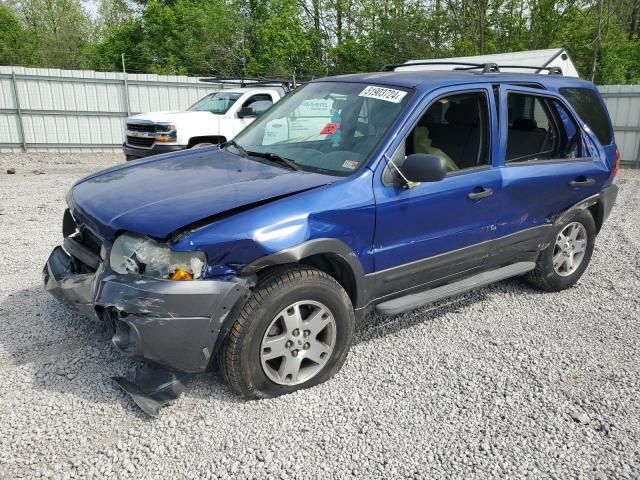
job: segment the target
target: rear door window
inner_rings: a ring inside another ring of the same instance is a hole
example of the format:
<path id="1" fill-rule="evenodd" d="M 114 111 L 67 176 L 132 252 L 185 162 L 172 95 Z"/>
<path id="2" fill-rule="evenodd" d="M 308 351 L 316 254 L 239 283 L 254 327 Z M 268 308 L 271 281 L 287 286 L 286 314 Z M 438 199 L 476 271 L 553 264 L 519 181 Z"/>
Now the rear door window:
<path id="1" fill-rule="evenodd" d="M 568 88 L 560 88 L 560 93 L 565 97 L 580 117 L 589 127 L 595 134 L 600 142 L 604 146 L 612 144 L 613 137 L 606 111 L 601 101 L 594 91 L 587 88 Z"/>
<path id="2" fill-rule="evenodd" d="M 578 158 L 583 155 L 580 129 L 571 115 L 561 103 L 547 97 L 526 94 L 510 93 L 507 98 L 508 118 L 508 127 L 506 161 L 511 162 L 557 159 L 557 160 Z"/>
<path id="3" fill-rule="evenodd" d="M 510 93 L 507 102 L 508 114 L 507 161 L 522 161 L 536 159 L 547 159 L 552 158 L 557 147 L 559 133 L 552 119 L 552 115 L 542 98 L 531 95 Z"/>

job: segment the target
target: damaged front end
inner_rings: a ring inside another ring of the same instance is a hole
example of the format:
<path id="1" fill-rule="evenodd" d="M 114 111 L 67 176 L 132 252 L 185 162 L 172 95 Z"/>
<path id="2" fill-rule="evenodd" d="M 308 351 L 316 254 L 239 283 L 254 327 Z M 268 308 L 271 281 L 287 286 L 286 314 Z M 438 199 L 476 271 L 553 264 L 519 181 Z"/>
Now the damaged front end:
<path id="1" fill-rule="evenodd" d="M 202 279 L 203 257 L 195 253 L 192 259 L 185 251 L 174 255 L 131 234 L 116 250 L 118 240 L 112 246 L 104 242 L 84 226 L 74 224 L 74 232 L 70 231 L 69 211 L 65 215 L 64 244 L 53 249 L 43 271 L 43 282 L 46 290 L 85 316 L 104 323 L 114 332 L 112 339 L 114 346 L 124 355 L 142 359 L 182 372 L 191 373 L 203 372 L 208 368 L 219 337 L 234 306 L 249 295 L 250 282 L 239 278 L 228 280 Z M 113 266 L 114 252 L 117 258 L 131 259 L 131 266 L 125 260 Z M 147 379 L 142 392 L 154 390 Z M 174 273 L 181 271 L 180 278 L 174 278 Z M 131 248 L 134 243 L 140 248 Z M 166 382 L 160 375 L 160 382 Z"/>

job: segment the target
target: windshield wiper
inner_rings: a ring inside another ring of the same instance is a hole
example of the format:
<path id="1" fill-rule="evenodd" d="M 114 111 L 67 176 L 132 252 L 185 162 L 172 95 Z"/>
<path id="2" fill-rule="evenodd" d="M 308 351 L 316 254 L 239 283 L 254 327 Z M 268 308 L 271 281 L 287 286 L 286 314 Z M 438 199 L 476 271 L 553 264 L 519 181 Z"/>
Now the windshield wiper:
<path id="1" fill-rule="evenodd" d="M 225 150 L 228 146 L 232 146 L 234 147 L 239 151 L 242 156 L 246 157 L 250 154 L 245 149 L 233 140 L 228 140 L 224 145 Z"/>
<path id="2" fill-rule="evenodd" d="M 245 149 L 233 140 L 230 140 L 225 143 L 224 148 L 231 146 L 237 149 L 240 154 L 244 157 L 248 157 L 252 156 L 266 159 L 273 162 L 284 166 L 292 170 L 297 171 L 302 170 L 294 161 L 271 152 L 263 152 L 249 151 Z"/>
<path id="3" fill-rule="evenodd" d="M 246 151 L 249 156 L 254 156 L 264 158 L 275 163 L 278 163 L 292 170 L 296 171 L 303 170 L 294 161 L 271 152 L 264 152 Z"/>

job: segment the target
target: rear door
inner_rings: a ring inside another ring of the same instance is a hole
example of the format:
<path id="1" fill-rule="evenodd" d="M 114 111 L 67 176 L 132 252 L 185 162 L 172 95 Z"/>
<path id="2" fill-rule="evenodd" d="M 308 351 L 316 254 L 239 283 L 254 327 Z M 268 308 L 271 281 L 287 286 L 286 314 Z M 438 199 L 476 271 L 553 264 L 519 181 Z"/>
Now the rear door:
<path id="1" fill-rule="evenodd" d="M 544 90 L 512 86 L 501 86 L 500 91 L 500 148 L 503 200 L 500 208 L 502 220 L 495 232 L 497 238 L 550 223 L 556 215 L 584 199 L 599 192 L 611 175 L 605 160 L 600 154 L 594 140 L 586 135 L 574 111 L 561 96 Z"/>

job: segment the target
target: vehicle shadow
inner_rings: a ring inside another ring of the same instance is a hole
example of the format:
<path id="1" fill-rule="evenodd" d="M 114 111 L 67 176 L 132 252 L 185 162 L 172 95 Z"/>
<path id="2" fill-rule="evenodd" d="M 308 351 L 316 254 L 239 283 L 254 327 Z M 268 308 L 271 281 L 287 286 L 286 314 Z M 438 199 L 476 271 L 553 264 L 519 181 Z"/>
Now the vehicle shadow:
<path id="1" fill-rule="evenodd" d="M 112 346 L 109 333 L 102 325 L 85 318 L 59 302 L 38 285 L 8 295 L 0 305 L 0 375 L 11 375 L 11 369 L 28 369 L 31 375 L 33 388 L 55 395 L 59 394 L 76 396 L 97 403 L 119 404 L 143 417 L 129 398 L 110 379 L 114 376 L 124 376 L 143 362 L 124 357 Z M 434 322 L 475 303 L 484 301 L 491 294 L 499 294 L 507 288 L 511 293 L 529 295 L 537 291 L 518 279 L 512 279 L 406 313 L 393 316 L 369 315 L 356 326 L 354 343 L 359 344 L 368 342 L 426 322 Z M 185 395 L 229 403 L 242 401 L 226 387 L 219 372 L 215 370 L 198 376 L 189 381 Z"/>
<path id="2" fill-rule="evenodd" d="M 96 403 L 120 405 L 141 418 L 146 418 L 129 397 L 115 383 L 111 377 L 126 376 L 138 367 L 142 366 L 144 362 L 122 356 L 111 343 L 111 333 L 101 324 L 79 315 L 69 307 L 61 303 L 38 285 L 12 293 L 0 302 L 0 374 L 6 376 L 14 375 L 24 377 L 26 371 L 33 389 L 45 392 L 53 396 L 69 395 Z M 216 401 L 239 402 L 239 398 L 227 388 L 216 370 L 191 378 L 185 394 L 198 397 L 205 396 Z"/>
<path id="3" fill-rule="evenodd" d="M 25 371 L 29 373 L 32 389 L 46 392 L 52 395 L 70 395 L 96 402 L 112 403 L 122 396 L 112 384 L 110 376 L 123 374 L 135 364 L 132 360 L 121 358 L 110 344 L 110 337 L 103 326 L 81 316 L 59 302 L 38 285 L 9 294 L 0 304 L 0 373 L 5 376 L 17 375 L 26 378 Z"/>
<path id="4" fill-rule="evenodd" d="M 392 335 L 419 324 L 434 322 L 440 318 L 448 315 L 458 313 L 463 309 L 477 303 L 485 301 L 492 295 L 508 292 L 519 295 L 544 294 L 541 290 L 535 289 L 520 278 L 511 278 L 427 305 L 411 311 L 391 316 L 385 316 L 374 312 L 365 317 L 356 327 L 354 344 L 365 343 L 386 336 Z"/>

